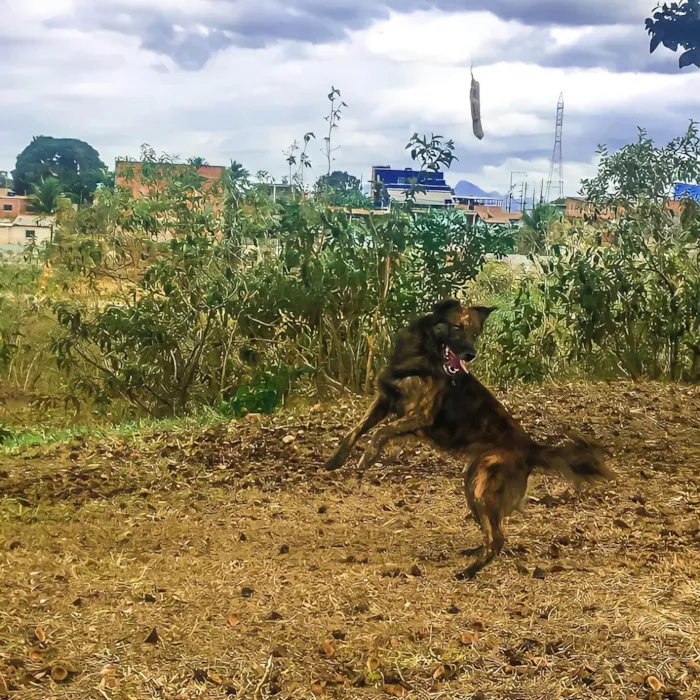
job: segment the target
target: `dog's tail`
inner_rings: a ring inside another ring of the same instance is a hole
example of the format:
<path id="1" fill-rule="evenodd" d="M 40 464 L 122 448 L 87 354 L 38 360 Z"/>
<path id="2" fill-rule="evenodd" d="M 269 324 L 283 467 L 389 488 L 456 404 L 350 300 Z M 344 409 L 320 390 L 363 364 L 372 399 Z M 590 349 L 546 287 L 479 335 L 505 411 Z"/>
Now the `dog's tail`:
<path id="1" fill-rule="evenodd" d="M 586 483 L 590 484 L 614 479 L 616 475 L 605 463 L 601 446 L 577 434 L 570 434 L 570 441 L 560 446 L 552 446 L 534 445 L 527 461 L 532 468 L 540 468 L 548 472 L 555 472 L 577 486 Z"/>
<path id="2" fill-rule="evenodd" d="M 324 468 L 329 471 L 333 471 L 341 468 L 349 456 L 354 446 L 360 437 L 369 431 L 388 415 L 390 411 L 390 404 L 381 396 L 376 398 L 363 417 L 359 424 L 345 436 L 336 450 L 326 462 Z"/>

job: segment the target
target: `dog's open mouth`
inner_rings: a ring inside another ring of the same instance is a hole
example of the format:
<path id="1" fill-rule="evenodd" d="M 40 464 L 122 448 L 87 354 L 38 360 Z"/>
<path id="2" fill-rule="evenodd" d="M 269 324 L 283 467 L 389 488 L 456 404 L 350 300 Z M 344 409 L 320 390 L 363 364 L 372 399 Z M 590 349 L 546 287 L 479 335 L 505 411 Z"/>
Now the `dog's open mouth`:
<path id="1" fill-rule="evenodd" d="M 445 346 L 443 350 L 443 354 L 445 361 L 444 368 L 447 373 L 454 375 L 460 372 L 469 373 L 469 369 L 468 364 L 454 353 L 453 353 L 449 347 Z"/>

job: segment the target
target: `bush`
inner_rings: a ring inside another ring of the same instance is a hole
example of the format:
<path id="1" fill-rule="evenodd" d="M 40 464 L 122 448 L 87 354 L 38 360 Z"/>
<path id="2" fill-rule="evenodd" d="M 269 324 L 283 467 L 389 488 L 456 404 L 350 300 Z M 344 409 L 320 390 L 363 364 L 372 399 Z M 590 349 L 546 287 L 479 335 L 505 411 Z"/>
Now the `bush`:
<path id="1" fill-rule="evenodd" d="M 298 368 L 291 372 L 285 369 L 281 369 L 276 372 L 263 372 L 253 378 L 249 383 L 239 386 L 230 398 L 223 401 L 219 408 L 223 416 L 231 416 L 239 418 L 251 413 L 256 414 L 270 414 L 280 407 L 295 382 L 309 371 L 305 368 Z"/>
<path id="2" fill-rule="evenodd" d="M 675 217 L 664 201 L 671 183 L 693 171 L 700 143 L 692 125 L 687 135 L 658 150 L 642 133 L 638 142 L 613 155 L 603 151 L 599 175 L 583 185 L 594 206 L 591 220 L 538 240 L 530 274 L 488 259 L 514 250 L 512 229 L 473 226 L 461 210 L 413 213 L 411 201 L 382 215 L 357 218 L 320 200 L 296 195 L 273 203 L 266 186 L 253 184 L 239 164 L 233 164 L 219 183 L 204 183 L 194 170 L 174 171 L 148 151 L 142 173 L 150 195 L 134 200 L 129 191 L 98 190 L 92 206 L 62 213 L 54 244 L 45 252 L 53 277 L 41 283 L 52 291 L 48 301 L 37 299 L 37 269 L 0 267 L 0 369 L 3 379 L 44 406 L 68 405 L 112 416 L 116 413 L 181 414 L 207 405 L 229 415 L 272 411 L 281 406 L 304 373 L 318 385 L 370 392 L 397 329 L 447 295 L 500 307 L 487 325 L 475 369 L 489 381 L 534 381 L 563 376 L 700 378 L 700 270 L 697 263 L 700 222 L 696 206 L 688 202 Z M 409 143 L 431 169 L 454 157 L 433 138 Z"/>
<path id="3" fill-rule="evenodd" d="M 266 412 L 278 406 L 303 371 L 313 375 L 318 383 L 370 391 L 397 328 L 444 296 L 461 295 L 483 266 L 488 253 L 503 254 L 514 245 L 509 231 L 471 226 L 463 211 L 416 215 L 402 207 L 381 216 L 359 219 L 310 199 L 271 200 L 263 187 L 253 184 L 239 168 L 232 168 L 220 183 L 206 184 L 191 172 L 176 173 L 155 163 L 142 171 L 146 184 L 154 180 L 149 196 L 134 201 L 128 192 L 100 190 L 92 206 L 64 219 L 48 255 L 53 269 L 60 274 L 65 289 L 43 307 L 57 322 L 48 346 L 60 373 L 63 398 L 108 412 L 117 400 L 140 412 L 158 416 L 182 413 L 206 404 L 237 416 L 247 411 Z"/>
<path id="4" fill-rule="evenodd" d="M 631 378 L 648 377 L 697 381 L 700 377 L 700 270 L 695 230 L 698 225 L 697 217 L 688 215 L 680 222 L 664 207 L 645 202 L 622 215 L 610 228 L 618 243 L 604 247 L 577 239 L 549 248 L 546 258 L 538 260 L 538 273 L 522 282 L 519 292 L 501 319 L 501 325 L 494 347 L 488 349 L 489 364 L 497 363 L 500 378 L 531 380 L 571 373 L 600 377 L 626 376 Z"/>

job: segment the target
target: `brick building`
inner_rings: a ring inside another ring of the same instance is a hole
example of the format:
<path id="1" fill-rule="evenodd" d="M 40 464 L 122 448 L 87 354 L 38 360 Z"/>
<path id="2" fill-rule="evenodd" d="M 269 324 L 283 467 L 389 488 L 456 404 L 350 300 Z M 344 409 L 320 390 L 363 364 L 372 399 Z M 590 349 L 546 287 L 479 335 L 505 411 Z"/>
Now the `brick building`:
<path id="1" fill-rule="evenodd" d="M 12 190 L 5 188 L 0 188 L 0 219 L 11 219 L 28 214 L 29 197 L 16 195 Z"/>
<path id="2" fill-rule="evenodd" d="M 143 163 L 123 160 L 117 160 L 115 164 L 115 185 L 130 190 L 133 197 L 138 198 L 148 196 L 149 192 L 149 186 L 143 182 Z M 152 166 L 162 172 L 176 176 L 183 173 L 195 171 L 205 180 L 205 188 L 220 180 L 226 170 L 226 166 L 212 166 L 208 165 L 196 166 L 185 164 L 157 163 Z"/>

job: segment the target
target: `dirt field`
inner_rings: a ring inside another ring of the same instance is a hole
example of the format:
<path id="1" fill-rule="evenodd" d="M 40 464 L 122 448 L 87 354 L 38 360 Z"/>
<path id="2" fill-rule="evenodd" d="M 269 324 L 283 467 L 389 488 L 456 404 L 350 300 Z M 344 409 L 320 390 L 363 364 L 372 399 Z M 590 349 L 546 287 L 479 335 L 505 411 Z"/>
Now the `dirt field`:
<path id="1" fill-rule="evenodd" d="M 0 697 L 39 698 L 354 698 L 699 698 L 700 687 L 700 389 L 652 384 L 580 384 L 511 391 L 504 397 L 527 427 L 542 439 L 558 440 L 568 426 L 594 434 L 609 446 L 610 464 L 621 476 L 616 484 L 575 495 L 559 480 L 538 478 L 528 512 L 511 520 L 507 552 L 472 582 L 458 582 L 453 575 L 468 562 L 460 551 L 481 541 L 459 488 L 459 466 L 424 448 L 405 446 L 365 473 L 358 473 L 355 461 L 331 476 L 318 469 L 360 406 L 318 407 L 301 416 L 285 414 L 202 430 L 36 448 L 0 460 Z"/>

